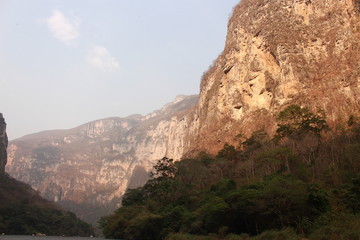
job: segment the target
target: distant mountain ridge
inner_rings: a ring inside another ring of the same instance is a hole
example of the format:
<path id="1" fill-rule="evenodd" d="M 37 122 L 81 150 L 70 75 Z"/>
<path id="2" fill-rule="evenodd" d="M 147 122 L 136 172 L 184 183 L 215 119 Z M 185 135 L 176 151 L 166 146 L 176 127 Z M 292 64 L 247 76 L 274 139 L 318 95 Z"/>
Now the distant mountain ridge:
<path id="1" fill-rule="evenodd" d="M 8 175 L 4 170 L 6 164 L 7 154 L 7 145 L 6 124 L 2 114 L 0 112 L 0 163 L 2 167 L 0 174 L 0 233 L 16 235 L 23 234 L 29 235 L 34 234 L 59 235 L 78 236 L 89 236 L 94 234 L 92 227 L 78 219 L 73 213 L 65 211 L 53 202 L 46 200 L 39 195 L 39 193 L 26 184 L 18 181 Z"/>
<path id="2" fill-rule="evenodd" d="M 177 159 L 181 157 L 185 148 L 183 138 L 187 134 L 189 121 L 187 115 L 196 104 L 199 96 L 193 96 L 179 96 L 172 102 L 146 116 L 134 115 L 124 118 L 113 117 L 90 122 L 69 130 L 62 130 L 46 131 L 28 135 L 10 142 L 9 147 L 9 159 L 6 169 L 12 176 L 29 184 L 40 192 L 45 198 L 56 201 L 66 208 L 75 212 L 84 219 L 95 224 L 99 217 L 109 213 L 119 205 L 122 196 L 127 188 L 141 186 L 148 178 L 148 173 L 157 160 L 165 156 Z"/>
<path id="3" fill-rule="evenodd" d="M 277 129 L 276 116 L 289 105 L 295 104 L 309 108 L 313 113 L 320 109 L 326 113 L 328 123 L 332 129 L 341 129 L 352 114 L 359 115 L 360 109 L 360 18 L 359 1 L 351 0 L 282 0 L 242 0 L 235 8 L 228 24 L 228 32 L 224 50 L 201 79 L 200 96 L 179 97 L 175 101 L 144 117 L 137 115 L 127 118 L 110 118 L 89 123 L 70 130 L 42 133 L 15 140 L 10 143 L 7 171 L 15 177 L 29 183 L 48 198 L 56 200 L 74 210 L 86 219 L 95 218 L 114 208 L 128 186 L 135 187 L 141 185 L 155 161 L 165 156 L 176 159 L 186 156 L 193 156 L 202 151 L 217 153 L 226 143 L 238 145 L 237 135 L 248 137 L 257 130 L 263 130 L 271 136 Z"/>

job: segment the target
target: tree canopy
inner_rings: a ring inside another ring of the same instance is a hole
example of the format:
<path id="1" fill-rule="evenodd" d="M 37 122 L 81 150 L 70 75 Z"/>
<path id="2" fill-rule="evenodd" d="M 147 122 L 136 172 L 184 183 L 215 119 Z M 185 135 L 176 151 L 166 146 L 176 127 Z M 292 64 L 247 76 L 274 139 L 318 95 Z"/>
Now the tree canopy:
<path id="1" fill-rule="evenodd" d="M 277 134 L 273 139 L 260 129 L 247 138 L 242 138 L 238 146 L 225 144 L 223 149 L 215 156 L 203 152 L 196 158 L 175 162 L 171 159 L 163 158 L 155 165 L 152 177 L 143 187 L 128 190 L 123 199 L 123 206 L 113 214 L 102 218 L 100 224 L 106 237 L 132 240 L 139 239 L 166 239 L 170 240 L 187 239 L 211 240 L 222 239 L 299 239 L 303 237 L 311 239 L 359 239 L 360 235 L 359 224 L 359 207 L 360 197 L 359 182 L 360 138 L 354 137 L 357 133 L 351 129 L 326 141 L 314 141 L 310 146 L 307 142 L 308 136 L 319 139 L 321 132 L 328 129 L 325 117 L 321 112 L 311 113 L 309 109 L 292 105 L 279 113 Z M 290 148 L 285 141 L 278 140 L 289 138 L 293 143 Z M 345 226 L 342 221 L 347 221 Z"/>

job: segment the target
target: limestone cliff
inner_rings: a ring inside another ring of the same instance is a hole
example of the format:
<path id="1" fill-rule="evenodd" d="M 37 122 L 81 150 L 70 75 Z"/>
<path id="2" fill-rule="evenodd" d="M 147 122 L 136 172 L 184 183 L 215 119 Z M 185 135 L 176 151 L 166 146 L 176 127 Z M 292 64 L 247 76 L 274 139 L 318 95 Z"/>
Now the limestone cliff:
<path id="1" fill-rule="evenodd" d="M 12 142 L 9 147 L 9 163 L 7 169 L 11 175 L 30 184 L 41 192 L 46 197 L 57 201 L 87 218 L 107 214 L 99 206 L 112 210 L 128 186 L 134 187 L 144 182 L 147 173 L 155 161 L 165 156 L 178 159 L 185 154 L 193 154 L 202 150 L 215 153 L 227 142 L 232 144 L 236 135 L 241 134 L 248 136 L 255 130 L 263 129 L 272 135 L 276 128 L 275 116 L 288 105 L 294 103 L 308 107 L 313 110 L 321 109 L 325 110 L 330 125 L 340 124 L 346 121 L 349 115 L 360 110 L 360 5 L 358 0 L 242 0 L 235 9 L 228 25 L 228 33 L 224 50 L 201 80 L 199 102 L 196 96 L 179 98 L 174 102 L 147 116 L 136 115 L 126 118 L 112 118 L 95 121 L 73 129 L 64 131 L 53 131 L 30 135 Z"/>
<path id="2" fill-rule="evenodd" d="M 87 236 L 95 234 L 92 227 L 86 223 L 81 221 L 72 213 L 64 210 L 56 204 L 41 197 L 37 191 L 27 184 L 16 180 L 4 172 L 7 161 L 7 150 L 8 140 L 6 132 L 6 124 L 2 114 L 0 112 L 0 209 L 1 213 L 0 220 L 0 227 L 2 234 L 25 235 L 40 233 L 44 233 L 50 235 L 62 235 Z M 16 223 L 20 227 L 14 227 Z M 47 223 L 46 227 L 43 223 Z M 22 221 L 18 222 L 20 218 Z"/>
<path id="3" fill-rule="evenodd" d="M 7 152 L 8 140 L 6 132 L 6 124 L 4 119 L 2 113 L 0 113 L 0 175 L 3 175 L 5 172 L 5 166 L 7 162 Z"/>
<path id="4" fill-rule="evenodd" d="M 275 117 L 285 106 L 294 103 L 316 110 L 320 108 L 326 111 L 329 122 L 332 126 L 347 120 L 349 114 L 359 111 L 360 91 L 359 87 L 360 75 L 360 5 L 358 0 L 242 0 L 235 9 L 228 25 L 228 31 L 225 49 L 202 79 L 196 126 L 194 130 L 197 134 L 191 138 L 187 152 L 205 150 L 215 153 L 227 142 L 232 143 L 236 134 L 243 134 L 249 136 L 254 130 L 264 129 L 271 134 L 276 128 Z"/>
<path id="5" fill-rule="evenodd" d="M 14 177 L 29 184 L 48 199 L 56 201 L 66 208 L 75 212 L 81 217 L 95 224 L 99 217 L 110 213 L 120 203 L 120 199 L 128 187 L 136 187 L 144 183 L 148 178 L 148 173 L 156 162 L 165 156 L 178 159 L 183 155 L 184 143 L 183 136 L 188 135 L 188 126 L 191 120 L 187 115 L 190 110 L 197 102 L 199 96 L 179 96 L 173 102 L 166 105 L 161 109 L 146 116 L 135 115 L 125 118 L 111 118 L 94 121 L 69 130 L 62 130 L 48 131 L 30 135 L 11 141 L 9 147 L 7 172 Z"/>

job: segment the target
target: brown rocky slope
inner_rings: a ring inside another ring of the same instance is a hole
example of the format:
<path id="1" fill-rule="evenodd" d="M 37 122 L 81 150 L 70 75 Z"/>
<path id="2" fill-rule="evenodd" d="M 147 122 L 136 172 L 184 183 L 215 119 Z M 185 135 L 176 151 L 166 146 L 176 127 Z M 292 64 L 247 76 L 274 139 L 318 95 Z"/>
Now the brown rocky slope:
<path id="1" fill-rule="evenodd" d="M 10 175 L 29 184 L 41 193 L 45 198 L 57 202 L 65 208 L 74 212 L 88 222 L 95 224 L 101 216 L 111 213 L 120 204 L 120 200 L 127 188 L 137 187 L 144 183 L 148 178 L 153 165 L 160 159 L 167 155 L 179 160 L 182 155 L 185 143 L 183 137 L 188 135 L 188 126 L 191 121 L 187 114 L 198 101 L 198 96 L 179 96 L 172 102 L 146 116 L 134 115 L 124 118 L 110 118 L 94 121 L 69 130 L 59 130 L 47 131 L 33 134 L 11 141 L 8 148 L 8 163 L 5 169 Z"/>
<path id="2" fill-rule="evenodd" d="M 286 106 L 293 103 L 308 107 L 313 110 L 322 109 L 326 112 L 330 126 L 346 121 L 350 114 L 359 111 L 360 54 L 360 1 L 353 0 L 242 0 L 236 8 L 229 22 L 226 46 L 223 52 L 204 76 L 201 83 L 200 98 L 197 114 L 196 135 L 191 137 L 188 152 L 206 150 L 215 153 L 227 142 L 232 143 L 237 134 L 249 135 L 256 130 L 263 129 L 269 133 L 273 133 L 276 127 L 275 116 Z"/>
<path id="3" fill-rule="evenodd" d="M 226 142 L 234 144 L 234 137 L 239 134 L 248 136 L 254 131 L 263 129 L 272 135 L 276 128 L 275 116 L 287 106 L 293 103 L 308 107 L 313 110 L 324 109 L 331 126 L 345 122 L 350 114 L 359 112 L 360 50 L 360 5 L 358 0 L 242 0 L 235 9 L 228 25 L 228 33 L 224 51 L 204 75 L 201 81 L 199 103 L 196 97 L 179 99 L 161 110 L 145 117 L 135 116 L 126 119 L 114 118 L 96 121 L 68 131 L 55 131 L 33 135 L 14 141 L 10 144 L 8 172 L 14 176 L 29 183 L 40 191 L 46 197 L 67 204 L 79 204 L 83 217 L 101 206 L 116 204 L 128 186 L 134 187 L 142 182 L 138 180 L 134 181 L 133 175 L 140 179 L 156 160 L 166 156 L 180 160 L 182 155 L 192 155 L 203 150 L 215 154 Z"/>

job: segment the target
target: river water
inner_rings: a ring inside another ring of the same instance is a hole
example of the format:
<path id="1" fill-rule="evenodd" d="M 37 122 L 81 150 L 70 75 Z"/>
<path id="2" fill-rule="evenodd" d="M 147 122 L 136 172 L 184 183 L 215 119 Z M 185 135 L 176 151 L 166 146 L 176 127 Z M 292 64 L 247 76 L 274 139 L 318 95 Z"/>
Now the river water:
<path id="1" fill-rule="evenodd" d="M 67 237 L 49 236 L 44 237 L 38 236 L 29 236 L 11 235 L 0 235 L 0 240 L 103 240 L 106 238 L 101 238 L 91 237 L 93 238 L 87 237 Z"/>

